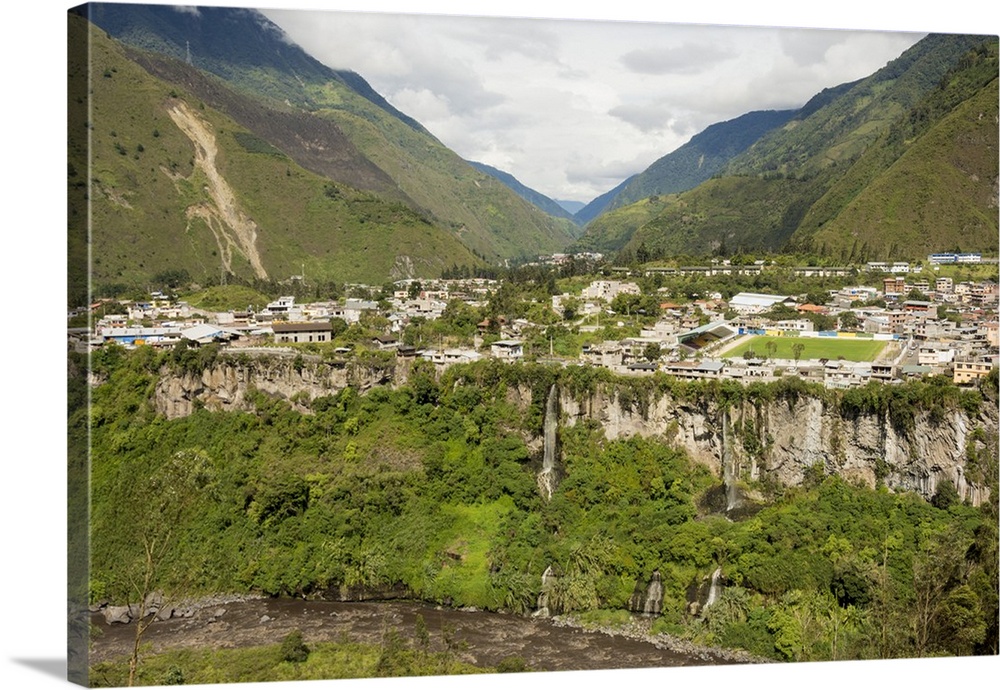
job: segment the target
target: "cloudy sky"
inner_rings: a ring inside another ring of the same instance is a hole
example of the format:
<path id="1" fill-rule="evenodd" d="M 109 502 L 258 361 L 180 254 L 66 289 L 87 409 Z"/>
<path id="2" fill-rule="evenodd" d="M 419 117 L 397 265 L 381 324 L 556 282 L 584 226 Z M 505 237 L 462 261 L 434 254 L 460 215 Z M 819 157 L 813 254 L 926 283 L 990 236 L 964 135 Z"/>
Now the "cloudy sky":
<path id="1" fill-rule="evenodd" d="M 448 16 L 446 8 L 435 14 L 398 14 L 391 11 L 361 12 L 299 9 L 261 9 L 302 47 L 329 66 L 357 71 L 397 108 L 418 120 L 444 143 L 465 158 L 483 162 L 514 174 L 520 181 L 553 198 L 589 201 L 678 147 L 709 125 L 755 110 L 797 108 L 822 89 L 869 75 L 919 40 L 926 32 L 779 28 L 630 21 L 600 21 L 580 19 L 586 14 L 560 13 L 549 2 L 551 16 L 573 19 Z M 349 4 L 333 2 L 320 7 L 353 9 Z"/>

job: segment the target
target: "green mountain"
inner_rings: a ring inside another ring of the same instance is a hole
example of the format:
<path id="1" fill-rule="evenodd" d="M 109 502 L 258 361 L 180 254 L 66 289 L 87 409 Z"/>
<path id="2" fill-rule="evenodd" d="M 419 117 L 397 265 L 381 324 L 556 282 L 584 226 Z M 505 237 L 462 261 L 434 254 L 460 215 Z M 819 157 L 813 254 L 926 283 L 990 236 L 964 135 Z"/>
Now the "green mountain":
<path id="1" fill-rule="evenodd" d="M 395 110 L 357 74 L 329 69 L 289 42 L 280 29 L 255 10 L 92 4 L 70 11 L 70 44 L 92 45 L 90 59 L 71 60 L 71 98 L 86 98 L 92 114 L 79 113 L 89 127 L 95 179 L 84 179 L 88 164 L 85 133 L 71 125 L 71 186 L 93 202 L 92 269 L 96 283 L 142 284 L 163 271 L 183 270 L 196 280 L 225 277 L 284 279 L 301 273 L 319 279 L 379 282 L 396 277 L 438 275 L 447 266 L 476 264 L 557 251 L 569 244 L 571 223 L 548 215 L 503 185 L 496 185 L 435 139 L 419 123 Z M 213 156 L 197 140 L 206 131 L 212 133 Z M 224 221 L 205 208 L 213 205 L 233 216 Z M 92 95 L 82 84 L 88 68 L 94 80 Z M 79 238 L 70 253 L 82 254 Z M 81 214 L 82 197 L 72 207 Z"/>
<path id="2" fill-rule="evenodd" d="M 797 114 L 796 110 L 780 111 L 760 111 L 748 113 L 729 121 L 713 124 L 676 150 L 660 158 L 642 172 L 627 179 L 607 195 L 600 196 L 577 214 L 577 220 L 586 223 L 602 214 L 654 195 L 679 193 L 694 188 L 717 173 L 738 154 L 744 151 L 766 133 L 784 124 Z"/>
<path id="3" fill-rule="evenodd" d="M 347 143 L 332 124 L 288 112 L 278 114 L 229 90 L 224 83 L 174 61 L 173 70 L 187 78 L 168 81 L 154 77 L 124 48 L 81 18 L 69 16 L 71 44 L 88 45 L 89 61 L 70 66 L 69 164 L 71 285 L 81 285 L 88 247 L 92 258 L 90 272 L 96 290 L 112 285 L 143 287 L 153 284 L 165 273 L 186 275 L 199 283 L 227 280 L 283 280 L 300 273 L 317 280 L 378 282 L 395 277 L 438 275 L 451 265 L 475 265 L 481 261 L 463 244 L 392 188 L 391 180 Z M 293 131 L 308 141 L 337 142 L 337 160 L 368 183 L 351 186 L 303 165 L 266 138 L 270 126 L 293 125 L 300 119 L 310 120 Z M 264 124 L 255 130 L 225 112 L 227 106 L 249 124 L 258 116 Z"/>
<path id="4" fill-rule="evenodd" d="M 624 248 L 627 256 L 655 258 L 676 255 L 788 249 L 811 251 L 840 260 L 876 258 L 921 258 L 931 251 L 955 248 L 995 252 L 997 244 L 997 153 L 996 40 L 988 37 L 930 35 L 871 77 L 821 93 L 784 125 L 771 130 L 730 161 L 715 177 L 688 191 L 673 196 L 653 198 L 607 213 L 591 223 L 577 245 L 612 251 Z"/>
<path id="5" fill-rule="evenodd" d="M 523 184 L 515 177 L 509 173 L 479 162 L 467 161 L 474 168 L 495 178 L 515 192 L 522 198 L 531 203 L 550 215 L 559 218 L 563 218 L 575 224 L 574 215 L 565 209 L 560 203 L 533 189 Z"/>

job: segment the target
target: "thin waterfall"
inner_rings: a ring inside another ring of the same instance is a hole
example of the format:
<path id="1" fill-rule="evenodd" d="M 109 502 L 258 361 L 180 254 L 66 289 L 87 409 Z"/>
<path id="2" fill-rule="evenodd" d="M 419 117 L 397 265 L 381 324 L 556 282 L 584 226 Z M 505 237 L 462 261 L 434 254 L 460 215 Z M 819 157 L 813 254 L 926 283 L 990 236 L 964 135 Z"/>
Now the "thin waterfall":
<path id="1" fill-rule="evenodd" d="M 719 593 L 719 580 L 721 576 L 721 566 L 713 572 L 707 600 L 706 601 L 703 608 L 706 608 L 712 605 L 717 600 Z"/>
<path id="2" fill-rule="evenodd" d="M 557 480 L 555 469 L 557 434 L 558 424 L 558 399 L 557 388 L 554 383 L 550 389 L 546 403 L 545 415 L 543 425 L 543 459 L 542 468 L 537 478 L 540 489 L 546 500 L 551 499 Z"/>
<path id="3" fill-rule="evenodd" d="M 549 606 L 549 599 L 550 583 L 554 578 L 554 574 L 551 566 L 548 566 L 543 573 L 541 579 L 541 591 L 538 598 L 536 606 L 536 610 L 532 615 L 538 617 L 547 617 L 550 615 Z"/>

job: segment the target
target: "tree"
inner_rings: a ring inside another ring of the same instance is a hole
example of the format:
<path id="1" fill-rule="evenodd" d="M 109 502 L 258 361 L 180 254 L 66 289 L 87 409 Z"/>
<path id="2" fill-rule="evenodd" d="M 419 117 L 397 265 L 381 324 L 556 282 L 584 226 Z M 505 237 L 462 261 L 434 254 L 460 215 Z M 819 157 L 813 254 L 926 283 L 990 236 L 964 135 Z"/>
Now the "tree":
<path id="1" fill-rule="evenodd" d="M 805 348 L 805 344 L 801 342 L 795 342 L 791 347 L 794 359 L 797 365 L 800 359 L 802 353 Z"/>
<path id="2" fill-rule="evenodd" d="M 856 330 L 860 324 L 860 323 L 855 312 L 851 311 L 845 311 L 839 315 L 840 327 L 845 330 Z"/>
<path id="3" fill-rule="evenodd" d="M 661 352 L 661 345 L 657 342 L 648 342 L 644 348 L 643 355 L 648 362 L 655 362 L 660 358 Z"/>
<path id="4" fill-rule="evenodd" d="M 773 359 L 774 354 L 778 347 L 776 341 L 770 340 L 766 342 L 765 347 L 768 353 L 768 358 Z"/>
<path id="5" fill-rule="evenodd" d="M 917 656 L 923 656 L 940 648 L 947 648 L 948 637 L 958 636 L 974 643 L 979 635 L 979 627 L 982 623 L 977 597 L 967 587 L 963 587 L 966 574 L 965 556 L 971 541 L 964 537 L 955 525 L 950 524 L 926 536 L 913 560 L 913 581 L 914 599 L 910 611 L 910 626 Z M 942 636 L 949 622 L 953 625 L 968 625 L 972 630 L 951 631 L 951 636 Z"/>
<path id="6" fill-rule="evenodd" d="M 139 462 L 121 467 L 115 494 L 118 524 L 130 526 L 119 552 L 123 565 L 111 587 L 132 609 L 136 627 L 129 663 L 128 686 L 135 685 L 143 636 L 168 598 L 160 595 L 169 583 L 183 577 L 183 573 L 169 571 L 173 561 L 170 557 L 201 497 L 211 496 L 214 488 L 214 475 L 207 453 L 200 449 L 188 449 L 176 453 L 146 475 Z"/>
<path id="7" fill-rule="evenodd" d="M 931 502 L 935 507 L 946 510 L 953 505 L 960 502 L 960 500 L 957 489 L 951 480 L 946 479 L 939 483 Z"/>

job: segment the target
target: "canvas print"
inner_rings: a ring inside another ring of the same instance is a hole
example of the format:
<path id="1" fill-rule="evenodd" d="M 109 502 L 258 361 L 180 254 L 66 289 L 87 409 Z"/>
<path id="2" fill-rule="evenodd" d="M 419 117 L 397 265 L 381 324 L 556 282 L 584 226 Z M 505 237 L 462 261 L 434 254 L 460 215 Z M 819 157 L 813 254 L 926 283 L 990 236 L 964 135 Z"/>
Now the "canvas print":
<path id="1" fill-rule="evenodd" d="M 998 36 L 985 34 L 831 30 L 91 2 L 67 12 L 69 680 L 90 687 L 345 679 L 987 656 L 998 655 Z"/>

